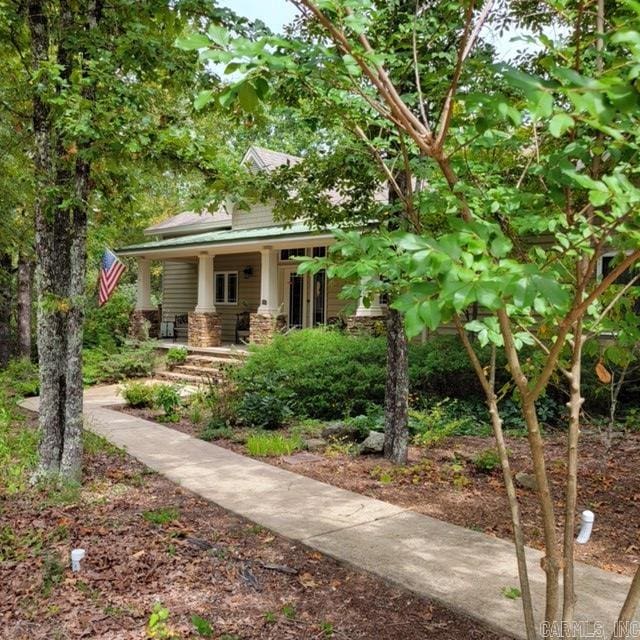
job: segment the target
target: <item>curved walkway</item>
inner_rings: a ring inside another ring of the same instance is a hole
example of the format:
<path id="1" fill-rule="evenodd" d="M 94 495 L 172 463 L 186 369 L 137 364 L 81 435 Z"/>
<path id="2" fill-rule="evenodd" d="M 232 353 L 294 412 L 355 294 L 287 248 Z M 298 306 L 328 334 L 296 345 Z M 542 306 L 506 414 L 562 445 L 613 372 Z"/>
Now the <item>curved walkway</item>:
<path id="1" fill-rule="evenodd" d="M 122 403 L 115 386 L 89 388 L 85 393 L 85 414 L 88 428 L 126 451 L 152 469 L 185 488 L 231 511 L 287 537 L 354 566 L 369 571 L 472 618 L 497 631 L 518 638 L 523 638 L 521 601 L 506 598 L 502 592 L 505 587 L 518 586 L 518 581 L 513 546 L 509 542 L 454 525 L 371 498 L 344 490 L 246 457 L 158 424 L 107 408 Z M 615 618 L 626 594 L 631 579 L 577 562 L 576 579 L 578 602 L 576 618 L 585 637 L 608 638 Z M 544 575 L 540 567 L 541 552 L 528 549 L 529 569 L 539 620 L 541 616 L 544 588 Z M 33 398 L 23 402 L 24 408 L 37 412 L 39 399 Z"/>

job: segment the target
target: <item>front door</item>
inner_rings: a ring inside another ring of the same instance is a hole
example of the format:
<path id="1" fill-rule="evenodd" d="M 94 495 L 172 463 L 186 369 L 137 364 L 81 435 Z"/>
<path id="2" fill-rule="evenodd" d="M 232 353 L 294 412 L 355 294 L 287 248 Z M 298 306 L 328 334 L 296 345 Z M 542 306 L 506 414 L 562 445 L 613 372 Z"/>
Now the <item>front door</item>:
<path id="1" fill-rule="evenodd" d="M 306 318 L 306 277 L 296 273 L 298 266 L 287 266 L 283 268 L 283 294 L 284 310 L 289 328 L 302 328 L 307 325 Z"/>

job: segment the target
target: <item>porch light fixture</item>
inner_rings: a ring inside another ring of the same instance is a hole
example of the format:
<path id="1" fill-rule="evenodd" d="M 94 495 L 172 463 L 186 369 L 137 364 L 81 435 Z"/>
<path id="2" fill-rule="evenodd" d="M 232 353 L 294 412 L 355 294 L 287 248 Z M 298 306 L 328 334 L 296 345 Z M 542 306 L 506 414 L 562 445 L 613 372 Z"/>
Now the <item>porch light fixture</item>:
<path id="1" fill-rule="evenodd" d="M 249 279 L 253 274 L 253 268 L 251 265 L 247 266 L 243 269 L 244 279 Z"/>

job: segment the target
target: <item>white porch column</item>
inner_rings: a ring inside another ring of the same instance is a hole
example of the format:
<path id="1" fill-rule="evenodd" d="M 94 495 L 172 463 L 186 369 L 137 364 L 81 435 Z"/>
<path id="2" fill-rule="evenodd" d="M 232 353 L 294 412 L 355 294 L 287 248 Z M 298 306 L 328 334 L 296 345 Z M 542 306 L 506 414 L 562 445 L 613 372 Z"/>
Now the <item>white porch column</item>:
<path id="1" fill-rule="evenodd" d="M 261 256 L 261 277 L 260 304 L 256 312 L 261 315 L 277 315 L 278 309 L 278 283 L 277 279 L 278 271 L 278 252 L 271 247 L 264 247 L 260 250 Z"/>
<path id="2" fill-rule="evenodd" d="M 370 305 L 368 308 L 364 304 L 364 298 L 360 297 L 355 314 L 356 317 L 374 317 L 383 316 L 384 314 L 380 301 L 380 294 L 373 294 Z M 365 283 L 371 278 L 363 278 L 361 282 L 363 286 L 367 284 Z"/>
<path id="3" fill-rule="evenodd" d="M 195 309 L 196 313 L 216 313 L 216 308 L 214 302 L 214 257 L 207 254 L 200 254 L 198 268 L 198 292 L 197 305 Z"/>
<path id="4" fill-rule="evenodd" d="M 150 266 L 150 261 L 142 256 L 137 259 L 137 287 L 136 310 L 141 311 L 155 310 L 155 308 L 151 302 L 151 289 Z"/>

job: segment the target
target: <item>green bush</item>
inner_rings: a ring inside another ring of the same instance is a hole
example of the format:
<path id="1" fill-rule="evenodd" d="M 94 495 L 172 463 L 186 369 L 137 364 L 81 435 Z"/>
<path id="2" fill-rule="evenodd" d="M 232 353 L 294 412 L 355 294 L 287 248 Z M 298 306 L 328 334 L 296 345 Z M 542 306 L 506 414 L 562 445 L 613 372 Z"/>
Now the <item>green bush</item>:
<path id="1" fill-rule="evenodd" d="M 122 386 L 122 388 L 120 392 L 127 405 L 136 408 L 149 408 L 154 406 L 156 390 L 155 385 L 137 381 L 129 381 Z"/>
<path id="2" fill-rule="evenodd" d="M 5 370 L 2 373 L 2 381 L 6 383 L 17 395 L 26 397 L 38 395 L 39 391 L 39 375 L 38 366 L 26 358 L 10 360 Z"/>
<path id="3" fill-rule="evenodd" d="M 270 429 L 276 429 L 282 426 L 293 414 L 291 406 L 293 399 L 293 393 L 287 388 L 287 383 L 280 376 L 258 375 L 250 381 L 245 382 L 244 389 L 244 394 L 241 398 L 237 407 L 237 415 L 241 422 L 248 426 Z"/>
<path id="4" fill-rule="evenodd" d="M 209 422 L 200 429 L 198 436 L 201 439 L 210 442 L 219 439 L 226 439 L 228 440 L 233 439 L 234 434 L 233 429 L 224 422 L 216 418 L 212 418 Z"/>
<path id="5" fill-rule="evenodd" d="M 167 351 L 166 356 L 166 360 L 167 364 L 171 367 L 181 365 L 185 363 L 187 359 L 188 355 L 188 350 L 183 347 L 172 347 Z"/>
<path id="6" fill-rule="evenodd" d="M 129 329 L 130 315 L 134 308 L 136 292 L 136 285 L 121 283 L 104 306 L 98 307 L 95 297 L 91 298 L 85 311 L 84 338 L 84 346 L 90 348 L 99 348 L 113 351 L 126 342 Z"/>
<path id="7" fill-rule="evenodd" d="M 492 448 L 488 448 L 478 453 L 473 459 L 473 465 L 478 472 L 490 474 L 497 470 L 501 465 L 500 457 L 498 451 Z"/>
<path id="8" fill-rule="evenodd" d="M 286 400 L 296 415 L 322 419 L 340 418 L 346 415 L 363 415 L 371 404 L 382 404 L 384 399 L 386 347 L 384 338 L 370 338 L 349 336 L 330 329 L 307 329 L 276 337 L 269 345 L 255 348 L 252 355 L 242 367 L 235 372 L 235 381 L 241 394 L 258 392 L 259 383 L 263 381 L 268 385 L 272 396 L 275 383 L 280 388 L 274 393 L 280 401 Z M 286 390 L 290 397 L 282 397 L 281 390 Z M 258 407 L 261 403 L 251 400 L 250 405 Z"/>
<path id="9" fill-rule="evenodd" d="M 163 409 L 164 413 L 163 419 L 170 422 L 176 422 L 180 419 L 179 411 L 182 401 L 180 394 L 180 387 L 172 384 L 156 384 L 154 391 L 154 404 L 158 407 Z"/>
<path id="10" fill-rule="evenodd" d="M 444 399 L 423 410 L 409 410 L 409 429 L 414 435 L 414 442 L 418 445 L 428 447 L 438 445 L 445 439 L 455 434 L 470 419 L 467 417 L 453 417 L 447 412 L 448 399 Z"/>
<path id="11" fill-rule="evenodd" d="M 143 342 L 127 341 L 115 351 L 108 351 L 101 348 L 87 349 L 83 350 L 83 380 L 86 385 L 117 382 L 125 379 L 139 377 L 150 377 L 153 373 L 156 360 L 155 344 L 151 341 Z"/>

